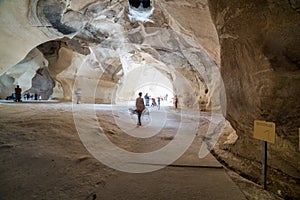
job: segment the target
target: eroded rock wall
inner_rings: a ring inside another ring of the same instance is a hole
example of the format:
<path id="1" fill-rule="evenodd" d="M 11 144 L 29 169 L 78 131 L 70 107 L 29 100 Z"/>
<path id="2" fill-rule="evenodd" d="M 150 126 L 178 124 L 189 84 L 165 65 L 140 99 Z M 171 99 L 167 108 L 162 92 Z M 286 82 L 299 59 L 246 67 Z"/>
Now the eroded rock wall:
<path id="1" fill-rule="evenodd" d="M 0 98 L 4 99 L 14 93 L 14 89 L 18 84 L 22 89 L 23 94 L 27 91 L 33 93 L 42 94 L 44 99 L 48 99 L 52 92 L 51 91 L 54 85 L 54 83 L 49 74 L 48 67 L 48 62 L 40 51 L 35 47 L 21 62 L 16 65 L 12 67 L 0 76 Z"/>
<path id="2" fill-rule="evenodd" d="M 50 40 L 58 37 L 57 35 L 53 35 L 49 37 L 49 35 L 45 35 L 40 29 L 42 25 L 39 23 L 32 23 L 31 18 L 27 15 L 30 13 L 30 9 L 36 12 L 36 7 L 29 7 L 33 1 L 26 0 L 17 2 L 15 1 L 1 1 L 0 12 L 1 25 L 0 28 L 1 33 L 0 38 L 0 42 L 1 46 L 0 51 L 0 58 L 1 62 L 0 71 L 0 75 L 6 71 L 11 67 L 15 65 L 25 58 L 28 53 L 34 48 L 40 44 Z"/>
<path id="3" fill-rule="evenodd" d="M 259 162 L 261 158 L 261 142 L 253 138 L 253 123 L 255 119 L 276 122 L 276 144 L 269 144 L 269 169 L 280 171 L 289 176 L 300 180 L 300 154 L 298 144 L 299 137 L 298 130 L 300 123 L 300 41 L 299 35 L 300 21 L 299 12 L 292 6 L 292 1 L 284 0 L 269 1 L 265 0 L 246 1 L 232 0 L 226 1 L 210 0 L 209 5 L 220 40 L 221 50 L 221 71 L 226 90 L 227 100 L 227 118 L 236 130 L 239 137 L 235 144 L 229 147 L 230 151 L 242 157 Z M 286 189 L 287 195 L 295 196 L 300 195 L 296 188 L 290 189 L 286 182 L 279 182 L 279 187 Z"/>
<path id="4" fill-rule="evenodd" d="M 175 21 L 177 23 L 190 35 L 205 49 L 215 63 L 216 62 L 219 66 L 220 62 L 220 47 L 217 32 L 211 18 L 208 4 L 207 0 L 174 0 L 172 1 L 164 1 L 163 5 L 167 12 Z"/>
<path id="5" fill-rule="evenodd" d="M 153 22 L 143 23 L 131 21 L 128 17 L 128 6 L 127 1 L 65 1 L 43 0 L 32 0 L 21 5 L 23 12 L 2 15 L 8 22 L 10 17 L 14 19 L 13 23 L 20 24 L 30 27 L 29 29 L 10 29 L 4 31 L 11 31 L 15 33 L 15 37 L 22 38 L 26 37 L 26 42 L 22 44 L 24 48 L 32 48 L 45 41 L 62 38 L 62 39 L 37 47 L 43 52 L 49 63 L 49 74 L 56 82 L 55 99 L 63 93 L 65 100 L 70 100 L 74 85 L 74 76 L 78 76 L 76 70 L 72 70 L 72 76 L 69 67 L 78 69 L 78 65 L 82 65 L 82 61 L 76 62 L 73 56 L 85 58 L 91 55 L 95 61 L 92 65 L 102 69 L 101 81 L 105 81 L 116 84 L 121 77 L 116 75 L 124 63 L 124 56 L 134 60 L 137 55 L 142 53 L 145 65 L 152 65 L 172 81 L 175 81 L 175 91 L 181 99 L 183 107 L 192 105 L 199 106 L 204 110 L 220 109 L 218 105 L 210 105 L 212 93 L 216 88 L 210 68 L 218 63 L 218 48 L 214 49 L 217 44 L 216 34 L 208 37 L 210 30 L 215 31 L 210 23 L 203 23 L 206 29 L 192 29 L 192 25 L 185 27 L 181 25 L 187 23 L 183 19 L 183 13 L 177 15 L 176 19 L 166 9 L 175 10 L 177 2 L 171 5 L 169 1 L 153 2 L 155 11 L 152 17 Z M 209 15 L 206 1 L 197 1 L 196 7 L 191 1 L 182 1 L 180 9 L 189 10 L 197 16 L 202 16 L 209 20 Z M 196 98 L 191 101 L 191 97 L 180 91 L 189 91 L 180 84 L 188 81 L 194 97 Z M 10 67 L 9 63 L 17 62 L 18 57 L 9 59 L 0 71 L 4 71 Z M 1 49 L 2 53 L 12 52 L 18 45 L 14 45 L 10 50 Z M 36 32 L 43 37 L 36 41 L 32 41 Z M 63 56 L 62 47 L 73 50 Z M 13 7 L 13 3 L 4 2 L 7 9 Z M 195 12 L 199 7 L 203 8 L 200 13 Z M 6 40 L 14 39 L 7 34 Z M 214 39 L 212 43 L 207 43 L 212 38 Z M 25 56 L 26 51 L 22 51 L 22 55 Z M 141 64 L 143 60 L 134 62 Z M 201 34 L 193 37 L 196 32 Z M 210 28 L 208 32 L 202 31 Z M 197 41 L 203 44 L 198 45 Z M 209 44 L 213 44 L 212 49 Z M 25 17 L 26 11 L 28 15 Z"/>

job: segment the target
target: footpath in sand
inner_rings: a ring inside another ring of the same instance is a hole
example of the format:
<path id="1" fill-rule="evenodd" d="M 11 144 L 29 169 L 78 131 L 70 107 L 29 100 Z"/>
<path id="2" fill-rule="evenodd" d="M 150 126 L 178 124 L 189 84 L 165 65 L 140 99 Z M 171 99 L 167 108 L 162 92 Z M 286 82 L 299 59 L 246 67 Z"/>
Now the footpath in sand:
<path id="1" fill-rule="evenodd" d="M 180 112 L 167 109 L 151 109 L 149 118 L 144 120 L 144 126 L 136 128 L 135 116 L 131 116 L 126 106 L 116 106 L 94 105 L 89 104 L 75 105 L 64 103 L 43 104 L 21 103 L 0 103 L 0 199 L 119 199 L 202 199 L 206 200 L 231 199 L 241 200 L 246 199 L 242 191 L 230 178 L 220 163 L 210 154 L 199 160 L 199 151 L 205 137 L 206 137 L 211 123 L 208 116 L 203 113 L 196 119 L 192 113 L 192 117 Z M 148 153 L 158 152 L 173 142 L 180 149 L 185 147 L 185 142 L 192 140 L 182 157 L 169 164 L 169 157 L 174 156 L 170 150 L 163 151 L 165 155 L 156 154 L 152 158 Z M 108 146 L 98 139 L 104 136 L 116 147 Z M 115 153 L 121 152 L 125 158 L 116 157 Z M 115 168 L 119 167 L 121 171 L 108 167 L 109 163 Z M 146 173 L 129 173 L 125 170 L 133 172 L 149 171 Z M 123 152 L 131 152 L 130 156 Z"/>

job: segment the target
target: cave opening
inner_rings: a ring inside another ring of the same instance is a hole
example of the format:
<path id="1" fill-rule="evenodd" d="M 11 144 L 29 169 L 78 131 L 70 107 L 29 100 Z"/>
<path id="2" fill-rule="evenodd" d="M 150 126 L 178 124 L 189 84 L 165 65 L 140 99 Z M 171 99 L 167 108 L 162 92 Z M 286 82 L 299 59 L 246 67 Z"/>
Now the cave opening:
<path id="1" fill-rule="evenodd" d="M 115 94 L 117 104 L 123 104 L 128 102 L 128 105 L 134 105 L 134 102 L 137 97 L 139 92 L 143 92 L 143 97 L 147 94 L 152 99 L 153 97 L 156 101 L 159 97 L 162 101 L 162 105 L 168 106 L 172 106 L 172 99 L 174 95 L 173 85 L 169 78 L 160 71 L 150 65 L 151 66 L 145 66 L 141 66 L 136 68 L 128 72 L 120 79 L 118 88 Z M 164 98 L 167 96 L 169 99 Z"/>
<path id="2" fill-rule="evenodd" d="M 145 9 L 150 7 L 151 5 L 151 1 L 149 0 L 129 0 L 130 7 L 131 5 L 132 7 L 137 8 L 141 7 Z"/>

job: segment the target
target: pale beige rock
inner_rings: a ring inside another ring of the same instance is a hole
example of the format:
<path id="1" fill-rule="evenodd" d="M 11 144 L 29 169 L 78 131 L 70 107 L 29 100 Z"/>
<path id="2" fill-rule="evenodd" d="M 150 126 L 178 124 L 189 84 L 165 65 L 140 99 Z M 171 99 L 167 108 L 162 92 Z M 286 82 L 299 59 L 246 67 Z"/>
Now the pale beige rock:
<path id="1" fill-rule="evenodd" d="M 26 57 L 23 61 L 12 67 L 3 74 L 0 77 L 0 98 L 4 99 L 8 96 L 14 93 L 14 89 L 16 85 L 20 85 L 21 88 L 23 93 L 28 90 L 32 88 L 32 81 L 36 74 L 37 70 L 42 69 L 40 68 L 45 68 L 48 66 L 48 62 L 44 57 L 43 55 L 38 49 L 34 48 Z"/>
<path id="2" fill-rule="evenodd" d="M 270 187 L 276 192 L 276 187 L 281 190 L 287 198 L 299 196 L 299 190 L 296 185 L 278 181 L 284 177 L 300 179 L 300 154 L 298 147 L 300 120 L 300 103 L 299 99 L 300 93 L 300 75 L 299 66 L 300 50 L 299 27 L 300 17 L 289 1 L 254 1 L 242 3 L 235 1 L 228 1 L 210 0 L 210 8 L 219 35 L 221 47 L 221 69 L 227 96 L 227 118 L 237 131 L 238 139 L 235 144 L 229 148 L 232 153 L 255 162 L 261 162 L 261 141 L 253 139 L 253 121 L 257 119 L 276 123 L 276 143 L 268 146 L 268 161 L 269 169 L 273 174 L 277 170 L 283 173 L 269 177 Z M 258 179 L 258 175 L 250 174 Z M 240 165 L 239 170 L 244 170 Z M 249 173 L 245 168 L 245 173 Z"/>
<path id="3" fill-rule="evenodd" d="M 23 59 L 34 48 L 40 44 L 47 41 L 54 39 L 48 37 L 38 28 L 38 24 L 34 25 L 30 23 L 30 19 L 28 18 L 29 6 L 29 1 L 22 1 L 18 2 L 10 1 L 2 1 L 0 8 L 0 46 L 0 58 L 1 62 L 0 71 L 0 75 L 6 71 L 6 70 L 15 65 Z"/>
<path id="4" fill-rule="evenodd" d="M 124 2 L 121 3 L 113 2 L 111 7 L 105 2 L 99 2 L 85 6 L 83 2 L 68 2 L 70 1 L 58 2 L 50 0 L 43 4 L 35 0 L 30 2 L 29 22 L 22 22 L 25 24 L 30 24 L 36 26 L 50 38 L 56 37 L 57 38 L 62 37 L 65 32 L 69 38 L 72 31 L 80 37 L 86 38 L 88 42 L 85 44 L 96 42 L 96 40 L 105 41 L 105 45 L 96 43 L 90 48 L 94 61 L 90 66 L 95 69 L 100 67 L 103 71 L 100 76 L 102 81 L 106 81 L 116 84 L 121 77 L 116 75 L 122 67 L 125 75 L 128 70 L 134 69 L 135 64 L 144 60 L 145 65 L 151 65 L 162 72 L 167 77 L 176 82 L 174 90 L 182 98 L 181 103 L 183 107 L 192 107 L 200 105 L 201 109 L 220 109 L 216 104 L 212 106 L 208 101 L 211 93 L 203 92 L 207 90 L 213 90 L 211 82 L 210 74 L 200 74 L 205 72 L 205 68 L 214 64 L 204 50 L 191 38 L 184 36 L 187 32 L 183 27 L 179 26 L 173 30 L 156 27 L 147 27 L 142 24 L 133 29 L 129 27 L 126 21 L 126 12 L 119 8 L 127 4 Z M 91 71 L 86 71 L 82 74 L 78 74 L 78 66 L 83 66 L 87 65 L 84 60 L 86 56 L 81 56 L 77 53 L 77 59 L 73 58 L 73 52 L 66 53 L 60 46 L 55 52 L 59 51 L 59 56 L 46 56 L 50 63 L 49 66 L 51 77 L 57 80 L 62 86 L 64 93 L 64 100 L 71 100 L 74 89 L 74 84 L 75 76 L 83 76 L 90 80 L 97 78 L 92 75 L 98 74 Z M 172 22 L 164 18 L 162 11 L 166 8 L 161 4 L 157 4 L 157 11 L 153 17 L 157 25 Z M 74 43 L 67 42 L 67 49 L 69 44 L 72 49 L 79 52 L 87 52 L 86 50 L 82 51 L 79 46 Z M 184 71 L 195 67 L 198 71 L 198 73 L 191 75 L 195 78 L 190 77 L 189 73 Z M 85 7 L 85 14 L 73 12 L 72 7 L 76 8 Z M 134 62 L 127 61 L 127 66 L 122 58 L 125 54 L 134 60 Z M 133 43 L 120 46 L 115 50 L 117 44 L 122 44 L 129 38 Z M 49 15 L 50 12 L 61 13 L 62 17 Z M 136 58 L 137 52 L 141 54 L 141 60 Z M 192 101 L 187 91 L 194 95 Z M 119 19 L 117 24 L 112 18 Z M 202 59 L 203 63 L 199 64 L 198 59 Z M 169 52 L 162 51 L 159 49 L 167 49 Z M 101 99 L 111 99 L 111 97 L 105 97 Z M 88 27 L 87 29 L 81 31 L 84 27 Z M 186 83 L 184 88 L 181 83 Z M 181 53 L 175 53 L 180 49 Z M 45 47 L 43 52 L 47 52 Z M 148 49 L 144 53 L 143 49 Z M 167 65 L 163 64 L 167 61 Z M 182 76 L 179 74 L 187 74 Z M 210 77 L 202 79 L 207 76 Z"/>
<path id="5" fill-rule="evenodd" d="M 220 65 L 220 48 L 219 41 L 216 29 L 213 23 L 211 18 L 207 0 L 177 0 L 173 1 L 164 1 L 164 6 L 169 15 L 189 33 L 208 53 L 213 60 Z"/>
<path id="6" fill-rule="evenodd" d="M 64 98 L 64 96 L 63 89 L 61 85 L 57 80 L 55 83 L 55 87 L 53 88 L 53 92 L 51 96 L 51 99 L 58 100 L 63 100 Z"/>

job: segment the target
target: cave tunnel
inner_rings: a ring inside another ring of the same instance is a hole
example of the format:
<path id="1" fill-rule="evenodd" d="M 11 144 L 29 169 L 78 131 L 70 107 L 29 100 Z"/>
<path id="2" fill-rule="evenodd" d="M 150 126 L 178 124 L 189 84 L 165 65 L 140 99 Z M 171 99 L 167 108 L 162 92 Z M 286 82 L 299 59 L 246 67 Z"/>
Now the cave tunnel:
<path id="1" fill-rule="evenodd" d="M 300 115 L 300 68 L 299 10 L 300 6 L 297 1 L 267 0 L 247 2 L 208 0 L 155 0 L 151 1 L 133 0 L 70 1 L 39 0 L 15 2 L 5 1 L 0 2 L 1 31 L 0 102 L 0 196 L 6 199 L 124 199 L 300 199 L 300 145 L 299 141 Z M 275 142 L 268 144 L 268 157 L 266 190 L 262 190 L 262 152 L 261 141 L 253 137 L 254 119 L 276 124 Z M 135 110 L 135 102 L 139 92 L 148 93 L 153 97 L 161 99 L 161 108 L 149 105 L 142 117 L 142 127 L 136 127 L 137 115 L 130 111 Z M 41 101 L 23 99 L 19 104 L 5 98 L 13 94 L 16 85 L 22 86 L 22 97 L 27 93 L 40 94 Z M 152 8 L 143 21 L 130 17 L 130 7 Z M 80 88 L 81 103 L 76 105 L 76 91 Z M 176 110 L 174 104 L 175 94 L 179 101 Z"/>

